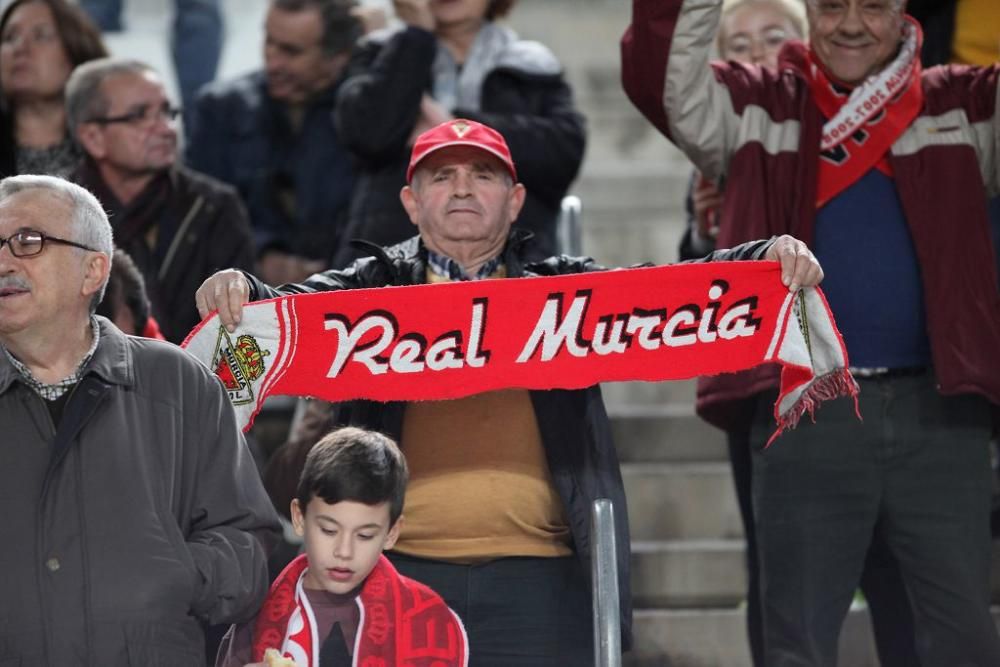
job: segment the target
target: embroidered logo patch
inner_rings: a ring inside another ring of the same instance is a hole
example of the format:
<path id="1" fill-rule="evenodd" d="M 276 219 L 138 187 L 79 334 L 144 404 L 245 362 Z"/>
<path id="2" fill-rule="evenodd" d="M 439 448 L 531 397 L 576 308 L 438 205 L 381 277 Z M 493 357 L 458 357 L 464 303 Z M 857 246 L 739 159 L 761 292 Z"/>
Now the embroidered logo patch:
<path id="1" fill-rule="evenodd" d="M 234 406 L 254 403 L 252 383 L 263 375 L 265 368 L 264 358 L 270 355 L 270 351 L 262 350 L 255 339 L 249 335 L 241 335 L 237 337 L 235 345 L 224 327 L 220 326 L 218 339 L 211 366 L 224 385 Z"/>
<path id="2" fill-rule="evenodd" d="M 458 138 L 463 138 L 465 135 L 472 127 L 466 122 L 462 120 L 458 120 L 451 124 L 452 129 Z"/>

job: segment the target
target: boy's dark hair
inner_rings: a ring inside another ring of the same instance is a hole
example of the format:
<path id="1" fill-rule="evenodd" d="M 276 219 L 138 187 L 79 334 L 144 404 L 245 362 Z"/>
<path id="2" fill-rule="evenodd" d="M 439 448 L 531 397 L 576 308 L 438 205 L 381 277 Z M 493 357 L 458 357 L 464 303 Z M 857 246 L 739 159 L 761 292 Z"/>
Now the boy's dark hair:
<path id="1" fill-rule="evenodd" d="M 296 496 L 303 511 L 315 496 L 331 504 L 347 500 L 372 505 L 388 501 L 390 505 L 390 527 L 402 514 L 406 486 L 408 479 L 408 468 L 403 454 L 392 439 L 380 433 L 353 427 L 343 427 L 330 432 L 314 445 L 307 456 L 299 481 Z"/>

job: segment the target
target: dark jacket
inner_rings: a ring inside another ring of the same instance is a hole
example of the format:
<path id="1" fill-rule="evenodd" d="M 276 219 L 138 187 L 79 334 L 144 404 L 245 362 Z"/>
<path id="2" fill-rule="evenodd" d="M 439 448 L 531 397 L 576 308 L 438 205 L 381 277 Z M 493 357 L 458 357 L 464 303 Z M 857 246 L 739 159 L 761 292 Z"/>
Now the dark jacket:
<path id="1" fill-rule="evenodd" d="M 100 318 L 99 344 L 79 384 L 72 391 L 56 429 L 44 400 L 26 385 L 5 354 L 0 353 L 0 544 L 0 664 L 48 666 L 205 665 L 201 621 L 214 624 L 245 620 L 255 613 L 267 591 L 265 543 L 277 538 L 278 524 L 220 381 L 174 344 L 124 335 L 107 320 Z"/>
<path id="2" fill-rule="evenodd" d="M 382 246 L 397 243 L 413 235 L 413 228 L 399 200 L 410 155 L 409 139 L 418 118 L 422 95 L 432 89 L 431 71 L 439 43 L 431 32 L 410 26 L 383 39 L 369 38 L 355 51 L 337 101 L 335 119 L 340 136 L 359 161 L 358 181 L 351 204 L 348 239 L 362 239 Z M 573 105 L 572 95 L 554 55 L 538 43 L 515 42 L 512 55 L 486 75 L 482 86 L 480 111 L 457 108 L 452 114 L 486 124 L 501 133 L 509 145 L 520 181 L 526 186 L 528 195 L 517 224 L 536 236 L 524 252 L 534 261 L 556 253 L 556 224 L 561 202 L 580 169 L 585 145 L 585 120 Z M 346 246 L 334 266 L 342 266 L 358 255 Z M 517 57 L 517 49 L 531 50 L 531 60 Z"/>
<path id="3" fill-rule="evenodd" d="M 313 100 L 306 110 L 300 131 L 293 131 L 284 106 L 268 97 L 264 72 L 256 72 L 235 79 L 213 83 L 200 92 L 192 117 L 193 126 L 187 156 L 189 165 L 237 188 L 248 210 L 259 254 L 273 248 L 311 259 L 330 261 L 340 240 L 353 185 L 353 159 L 341 143 L 332 121 L 332 113 L 337 87 L 333 86 Z M 293 211 L 287 203 L 294 200 Z"/>
<path id="4" fill-rule="evenodd" d="M 95 194 L 109 212 L 116 245 L 130 255 L 143 275 L 154 315 L 166 340 L 179 344 L 201 319 L 195 304 L 195 293 L 201 283 L 216 271 L 229 267 L 251 269 L 254 261 L 253 240 L 245 208 L 233 188 L 205 175 L 183 167 L 176 167 L 166 173 L 167 191 L 164 199 L 143 211 L 143 215 L 152 216 L 158 229 L 155 245 L 151 248 L 147 242 L 144 231 L 129 223 L 135 207 L 122 206 L 104 183 L 93 164 L 86 160 L 75 175 L 75 180 Z"/>
<path id="5" fill-rule="evenodd" d="M 622 41 L 624 88 L 634 104 L 712 180 L 727 179 L 718 242 L 723 245 L 787 232 L 811 245 L 813 239 L 821 130 L 824 120 L 810 92 L 803 62 L 788 48 L 780 54 L 778 70 L 708 60 L 723 0 L 633 0 L 633 21 Z M 987 215 L 987 196 L 1000 193 L 1000 109 L 998 103 L 1000 64 L 989 67 L 941 66 L 923 71 L 924 104 L 916 119 L 894 143 L 889 156 L 897 189 L 920 267 L 934 370 L 943 394 L 977 393 L 1000 405 L 1000 295 Z M 699 382 L 698 413 L 721 428 L 745 427 L 746 398 L 777 385 L 775 368 L 761 367 L 749 372 L 716 376 Z"/>
<path id="6" fill-rule="evenodd" d="M 6 110 L 0 107 L 0 178 L 16 175 L 16 142 L 14 137 L 13 116 Z"/>
<path id="7" fill-rule="evenodd" d="M 626 648 L 631 644 L 632 609 L 630 581 L 630 544 L 626 502 L 617 456 L 599 385 L 579 390 L 532 390 L 530 394 L 552 478 L 567 513 L 576 552 L 589 575 L 590 569 L 590 516 L 593 500 L 609 497 L 615 506 L 616 535 L 623 643 Z M 251 301 L 291 294 L 347 289 L 424 284 L 426 277 L 426 250 L 417 236 L 390 248 L 371 248 L 376 256 L 359 259 L 346 269 L 326 271 L 302 283 L 271 288 L 249 275 Z M 504 256 L 508 277 L 550 276 L 604 270 L 591 259 L 557 256 L 535 263 L 524 263 L 524 245 L 527 233 L 520 231 L 511 234 Z M 405 402 L 382 403 L 369 401 L 357 401 L 339 406 L 333 422 L 360 426 L 386 433 L 398 441 L 401 435 Z M 729 250 L 720 250 L 704 260 L 760 259 L 770 242 L 754 242 Z"/>
<path id="8" fill-rule="evenodd" d="M 921 50 L 921 61 L 925 67 L 951 62 L 953 54 L 953 42 L 955 27 L 955 22 L 958 0 L 907 0 L 906 11 L 920 23 L 924 32 L 924 40 Z"/>

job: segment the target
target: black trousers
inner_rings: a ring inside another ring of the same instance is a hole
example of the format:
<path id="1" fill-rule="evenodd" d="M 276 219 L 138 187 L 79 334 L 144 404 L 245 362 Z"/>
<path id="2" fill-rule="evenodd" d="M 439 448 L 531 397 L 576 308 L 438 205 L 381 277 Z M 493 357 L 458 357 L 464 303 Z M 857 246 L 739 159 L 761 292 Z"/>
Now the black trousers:
<path id="1" fill-rule="evenodd" d="M 874 538 L 883 539 L 900 570 L 913 612 L 920 667 L 993 667 L 1000 664 L 1000 641 L 989 610 L 990 543 L 989 522 L 991 479 L 989 452 L 990 421 L 987 402 L 978 396 L 942 397 L 936 390 L 932 372 L 917 376 L 859 380 L 861 421 L 855 416 L 853 400 L 841 399 L 822 405 L 813 424 L 806 416 L 798 428 L 779 437 L 770 448 L 753 451 L 753 494 L 761 572 L 766 660 L 768 667 L 835 666 L 839 632 Z M 755 424 L 752 439 L 757 443 L 772 426 L 762 419 Z"/>
<path id="2" fill-rule="evenodd" d="M 916 652 L 916 640 L 911 608 L 898 565 L 883 537 L 876 532 L 868 551 L 859 584 L 868 604 L 879 661 L 881 667 L 920 667 Z M 746 626 L 753 667 L 766 667 L 764 656 L 764 634 L 761 603 L 758 548 L 753 513 L 752 488 L 752 452 L 755 448 L 750 439 L 750 431 L 727 431 L 727 441 L 733 478 L 746 541 L 747 596 L 746 601 Z M 775 393 L 761 403 L 766 405 L 768 416 L 776 398 Z M 762 441 L 756 448 L 764 446 Z"/>
<path id="3" fill-rule="evenodd" d="M 591 597 L 588 580 L 577 557 L 551 558 L 504 558 L 477 565 L 462 565 L 416 558 L 390 552 L 388 556 L 400 573 L 428 585 L 439 594 L 463 621 L 469 639 L 471 667 L 564 667 L 568 665 L 587 667 L 593 665 L 593 643 Z"/>

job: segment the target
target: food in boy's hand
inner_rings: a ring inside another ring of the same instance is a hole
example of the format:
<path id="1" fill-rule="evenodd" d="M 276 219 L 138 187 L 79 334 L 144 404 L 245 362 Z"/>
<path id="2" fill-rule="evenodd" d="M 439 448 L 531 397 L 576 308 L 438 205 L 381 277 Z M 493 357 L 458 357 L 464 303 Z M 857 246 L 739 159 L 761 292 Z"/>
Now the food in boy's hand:
<path id="1" fill-rule="evenodd" d="M 297 667 L 295 661 L 290 658 L 283 657 L 281 653 L 276 649 L 272 648 L 268 648 L 265 652 L 264 657 L 264 661 L 267 667 Z"/>

